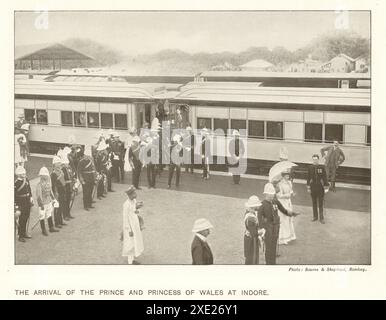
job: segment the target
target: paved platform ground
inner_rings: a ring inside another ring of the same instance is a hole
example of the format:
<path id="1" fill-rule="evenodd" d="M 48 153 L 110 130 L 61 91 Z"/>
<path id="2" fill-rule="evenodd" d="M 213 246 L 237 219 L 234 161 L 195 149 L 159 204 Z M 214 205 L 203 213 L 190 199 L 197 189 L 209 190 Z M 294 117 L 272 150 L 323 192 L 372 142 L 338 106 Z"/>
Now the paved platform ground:
<path id="1" fill-rule="evenodd" d="M 202 217 L 209 218 L 215 227 L 209 238 L 216 264 L 243 264 L 243 225 L 244 203 L 250 195 L 255 194 L 261 197 L 265 181 L 253 179 L 242 179 L 240 186 L 233 185 L 231 177 L 221 176 L 212 176 L 210 180 L 204 182 L 198 174 L 183 173 L 180 189 L 167 190 L 167 169 L 157 180 L 157 189 L 147 189 L 145 180 L 146 172 L 142 173 L 141 181 L 143 190 L 138 191 L 138 199 L 146 202 L 141 212 L 145 220 L 146 228 L 143 232 L 146 252 L 138 259 L 142 264 L 191 264 L 190 246 L 192 239 L 191 227 L 195 219 Z M 338 188 L 336 193 L 327 193 L 326 198 L 326 225 L 311 221 L 312 214 L 310 197 L 304 184 L 295 184 L 294 188 L 297 194 L 293 201 L 296 210 L 302 213 L 296 219 L 295 225 L 297 237 L 296 241 L 286 246 L 280 246 L 281 256 L 277 259 L 278 264 L 370 264 L 370 191 Z M 95 203 L 96 208 L 88 212 L 82 210 L 82 193 L 77 196 L 72 213 L 76 218 L 59 232 L 45 237 L 41 234 L 39 224 L 31 233 L 34 238 L 25 243 L 16 242 L 15 258 L 17 264 L 126 264 L 125 258 L 121 256 L 121 244 L 119 237 L 122 224 L 122 205 L 126 198 L 124 192 L 131 180 L 129 173 L 126 178 L 126 184 L 113 184 L 114 193 L 109 193 L 107 198 Z M 32 208 L 30 228 L 37 219 L 37 207 Z M 264 258 L 261 253 L 260 263 L 264 264 Z M 31 184 L 36 185 L 37 179 L 33 179 Z"/>

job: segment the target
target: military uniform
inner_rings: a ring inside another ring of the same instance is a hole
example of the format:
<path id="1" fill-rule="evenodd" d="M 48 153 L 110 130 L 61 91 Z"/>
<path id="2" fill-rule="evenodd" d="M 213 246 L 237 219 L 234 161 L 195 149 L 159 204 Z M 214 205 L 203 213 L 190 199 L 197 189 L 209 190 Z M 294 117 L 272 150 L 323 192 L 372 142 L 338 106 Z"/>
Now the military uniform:
<path id="1" fill-rule="evenodd" d="M 324 188 L 329 186 L 327 179 L 326 171 L 324 165 L 311 165 L 308 169 L 307 185 L 310 189 L 313 207 L 313 217 L 314 221 L 320 219 L 320 221 L 324 221 L 323 211 L 324 193 L 325 193 Z M 318 212 L 318 207 L 319 209 L 319 215 Z"/>
<path id="2" fill-rule="evenodd" d="M 61 228 L 65 224 L 62 219 L 67 216 L 67 210 L 68 206 L 65 187 L 65 180 L 63 171 L 59 165 L 54 165 L 53 170 L 51 174 L 51 179 L 52 191 L 59 203 L 59 207 L 54 209 L 54 221 L 55 227 Z"/>
<path id="3" fill-rule="evenodd" d="M 75 180 L 75 176 L 70 165 L 68 164 L 63 164 L 62 166 L 62 170 L 64 177 L 65 185 L 66 203 L 66 207 L 65 207 L 63 212 L 64 218 L 65 220 L 72 219 L 74 218 L 71 215 L 71 208 L 70 203 L 71 203 L 74 190 L 73 191 Z"/>
<path id="4" fill-rule="evenodd" d="M 169 170 L 168 183 L 168 187 L 170 188 L 174 173 L 175 170 L 176 172 L 176 186 L 178 187 L 180 182 L 181 164 L 182 163 L 173 162 L 172 157 L 171 157 L 170 161 Z M 183 153 L 183 149 L 181 144 L 176 142 L 174 142 L 172 146 L 170 148 L 170 156 L 174 153 L 180 157 L 180 159 L 182 159 Z"/>
<path id="5" fill-rule="evenodd" d="M 132 170 L 132 182 L 135 188 L 139 190 L 139 185 L 140 175 L 142 167 L 142 164 L 140 160 L 140 147 L 139 143 L 132 145 L 129 150 L 129 160 L 131 163 L 133 169 Z"/>
<path id="6" fill-rule="evenodd" d="M 101 150 L 97 152 L 96 163 L 96 168 L 97 172 L 103 177 L 99 180 L 99 184 L 97 186 L 97 194 L 98 198 L 104 196 L 105 191 L 111 191 L 112 185 L 111 172 L 110 170 L 111 164 L 107 150 Z M 107 185 L 105 189 L 105 187 L 106 183 Z"/>
<path id="7" fill-rule="evenodd" d="M 30 217 L 30 211 L 32 203 L 32 194 L 30 184 L 27 178 L 21 179 L 19 178 L 15 180 L 14 187 L 15 204 L 20 211 L 18 231 L 19 238 L 28 238 L 27 231 L 27 223 Z"/>
<path id="8" fill-rule="evenodd" d="M 286 215 L 289 215 L 288 211 L 284 208 L 280 202 L 275 199 L 271 200 L 273 201 L 263 200 L 262 204 L 258 211 L 258 222 L 260 227 L 266 229 L 265 238 L 265 242 L 266 248 L 265 255 L 266 265 L 276 265 L 276 258 L 277 244 L 279 235 L 280 227 L 280 218 L 278 214 L 278 210 L 279 210 Z"/>
<path id="9" fill-rule="evenodd" d="M 230 141 L 230 149 L 231 155 L 233 155 L 235 157 L 239 157 L 243 155 L 245 151 L 244 142 L 237 137 L 236 137 Z M 240 182 L 240 174 L 232 174 L 234 184 L 239 184 Z M 238 161 L 234 164 L 230 165 L 230 167 L 232 167 L 237 168 L 239 165 L 239 161 Z"/>
<path id="10" fill-rule="evenodd" d="M 120 182 L 120 180 L 124 181 L 124 158 L 125 152 L 124 143 L 120 140 L 115 140 L 111 142 L 111 156 L 112 166 L 113 176 L 115 176 L 117 180 L 117 182 Z"/>
<path id="11" fill-rule="evenodd" d="M 87 210 L 92 207 L 92 194 L 95 182 L 96 172 L 94 162 L 91 156 L 83 155 L 80 159 L 78 165 L 77 171 L 79 180 L 82 185 L 83 191 L 83 200 L 84 208 Z"/>
<path id="12" fill-rule="evenodd" d="M 203 178 L 205 179 L 209 179 L 209 161 L 211 146 L 210 148 L 211 144 L 209 138 L 206 136 L 205 135 L 202 139 L 201 144 L 201 154 L 202 160 Z"/>

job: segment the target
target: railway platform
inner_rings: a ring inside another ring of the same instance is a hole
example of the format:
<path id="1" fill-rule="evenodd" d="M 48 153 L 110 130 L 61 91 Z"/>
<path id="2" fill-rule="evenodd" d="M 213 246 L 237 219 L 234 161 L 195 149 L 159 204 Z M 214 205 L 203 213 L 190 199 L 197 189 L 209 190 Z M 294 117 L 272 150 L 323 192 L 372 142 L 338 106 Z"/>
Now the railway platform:
<path id="1" fill-rule="evenodd" d="M 139 200 L 144 201 L 144 207 L 140 210 L 145 222 L 145 229 L 143 233 L 145 248 L 144 254 L 138 259 L 142 264 L 191 264 L 190 247 L 192 237 L 191 228 L 195 219 L 202 217 L 208 218 L 215 227 L 208 239 L 213 251 L 215 264 L 243 264 L 244 203 L 253 193 L 263 199 L 263 188 L 267 177 L 243 176 L 240 185 L 233 185 L 231 176 L 224 173 L 214 173 L 209 180 L 203 180 L 198 171 L 193 174 L 182 172 L 180 186 L 167 189 L 168 170 L 164 170 L 157 180 L 156 189 L 147 189 L 146 170 L 141 173 L 141 189 L 137 192 Z M 297 240 L 285 246 L 280 246 L 280 256 L 276 262 L 282 265 L 305 264 L 354 264 L 370 264 L 370 250 L 371 198 L 370 187 L 338 184 L 336 193 L 328 193 L 325 198 L 325 208 L 326 225 L 311 221 L 312 217 L 311 199 L 303 180 L 295 181 L 294 188 L 296 195 L 293 200 L 295 210 L 301 213 L 296 219 L 295 224 Z M 122 224 L 122 205 L 126 198 L 124 191 L 131 182 L 131 174 L 126 174 L 124 184 L 113 183 L 114 192 L 102 200 L 96 200 L 95 209 L 88 211 L 83 211 L 81 191 L 77 196 L 73 205 L 72 214 L 75 218 L 57 233 L 44 237 L 38 226 L 30 231 L 32 238 L 25 243 L 15 242 L 15 264 L 67 264 L 78 265 L 82 264 L 113 265 L 126 264 L 126 259 L 121 256 L 121 243 L 119 237 Z M 38 178 L 34 175 L 43 163 L 50 167 L 51 159 L 32 157 L 26 169 L 30 172 L 31 185 L 34 190 Z M 38 219 L 38 215 L 36 206 L 31 209 L 30 229 Z M 261 252 L 260 264 L 266 263 Z"/>

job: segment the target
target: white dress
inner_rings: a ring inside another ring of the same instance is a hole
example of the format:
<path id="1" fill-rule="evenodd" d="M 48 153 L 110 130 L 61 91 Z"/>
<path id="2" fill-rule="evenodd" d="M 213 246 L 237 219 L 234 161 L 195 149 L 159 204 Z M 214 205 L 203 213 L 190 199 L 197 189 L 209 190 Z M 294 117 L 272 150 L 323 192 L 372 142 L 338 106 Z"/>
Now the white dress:
<path id="1" fill-rule="evenodd" d="M 290 217 L 284 214 L 279 211 L 280 221 L 279 244 L 285 244 L 291 241 L 296 239 L 296 236 L 294 228 L 294 217 Z M 293 190 L 291 181 L 287 181 L 283 179 L 278 183 L 279 191 L 277 194 L 277 198 L 281 203 L 285 209 L 292 210 L 292 204 L 291 197 L 293 193 Z"/>
<path id="2" fill-rule="evenodd" d="M 144 247 L 142 233 L 140 226 L 138 215 L 135 213 L 136 209 L 136 200 L 127 199 L 123 205 L 123 239 L 122 256 L 129 256 L 138 257 L 144 251 Z M 130 232 L 132 232 L 134 236 L 130 237 Z"/>

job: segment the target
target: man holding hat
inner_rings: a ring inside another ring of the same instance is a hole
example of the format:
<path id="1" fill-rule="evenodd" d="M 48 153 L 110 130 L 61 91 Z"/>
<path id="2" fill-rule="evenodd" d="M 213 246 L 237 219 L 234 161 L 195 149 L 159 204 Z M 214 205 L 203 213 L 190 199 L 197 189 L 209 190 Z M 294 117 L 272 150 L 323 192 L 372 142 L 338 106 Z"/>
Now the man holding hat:
<path id="1" fill-rule="evenodd" d="M 140 224 L 140 220 L 138 214 L 138 210 L 136 189 L 132 184 L 126 192 L 128 199 L 124 202 L 123 207 L 123 239 L 122 256 L 126 256 L 128 260 L 128 264 L 140 264 L 133 259 L 140 256 L 144 250 L 143 238 Z"/>
<path id="2" fill-rule="evenodd" d="M 326 173 L 328 179 L 331 183 L 331 191 L 335 192 L 336 191 L 335 186 L 336 176 L 336 172 L 338 168 L 345 160 L 345 156 L 342 150 L 340 149 L 338 141 L 334 141 L 332 146 L 327 146 L 325 147 L 320 150 L 321 154 L 325 159 L 325 163 Z"/>
<path id="3" fill-rule="evenodd" d="M 45 226 L 45 219 L 47 219 L 48 224 L 49 228 L 49 232 L 59 232 L 54 228 L 54 224 L 52 219 L 52 215 L 53 205 L 57 206 L 57 201 L 52 191 L 52 189 L 49 171 L 46 167 L 42 167 L 39 172 L 40 180 L 37 184 L 36 188 L 36 192 L 37 202 L 39 209 L 39 217 L 41 229 L 44 236 L 48 236 Z"/>
<path id="4" fill-rule="evenodd" d="M 267 183 L 264 187 L 264 192 L 265 198 L 262 203 L 258 211 L 258 222 L 260 227 L 265 229 L 265 240 L 266 248 L 265 255 L 266 265 L 276 265 L 276 258 L 277 246 L 280 228 L 280 218 L 278 214 L 279 209 L 284 215 L 292 216 L 292 210 L 286 210 L 279 201 L 275 198 L 276 192 L 275 188 L 272 183 Z"/>
<path id="5" fill-rule="evenodd" d="M 212 265 L 214 261 L 212 252 L 207 242 L 207 238 L 210 233 L 210 229 L 213 229 L 213 225 L 208 220 L 204 218 L 200 218 L 195 221 L 192 231 L 195 235 L 191 245 L 192 263 L 194 265 Z"/>
<path id="6" fill-rule="evenodd" d="M 29 181 L 26 177 L 26 170 L 22 166 L 18 166 L 15 171 L 16 179 L 14 185 L 14 190 L 15 204 L 20 213 L 18 229 L 18 236 L 20 242 L 25 242 L 25 238 L 26 239 L 32 238 L 27 234 L 27 223 L 30 217 L 30 210 L 33 205 L 33 201 L 31 189 Z"/>
<path id="7" fill-rule="evenodd" d="M 59 203 L 59 207 L 54 209 L 54 219 L 55 227 L 60 228 L 66 225 L 63 220 L 63 219 L 66 214 L 65 210 L 68 206 L 66 202 L 67 202 L 65 186 L 65 181 L 64 174 L 62 170 L 62 159 L 58 156 L 54 156 L 52 161 L 53 166 L 51 176 L 52 191 L 55 197 Z"/>
<path id="8" fill-rule="evenodd" d="M 257 196 L 253 195 L 248 200 L 245 204 L 246 212 L 244 218 L 244 222 L 246 230 L 244 236 L 244 248 L 245 264 L 250 265 L 259 264 L 259 241 L 263 241 L 262 237 L 264 236 L 265 231 L 263 228 L 259 228 L 258 219 L 257 213 L 262 204 Z"/>

